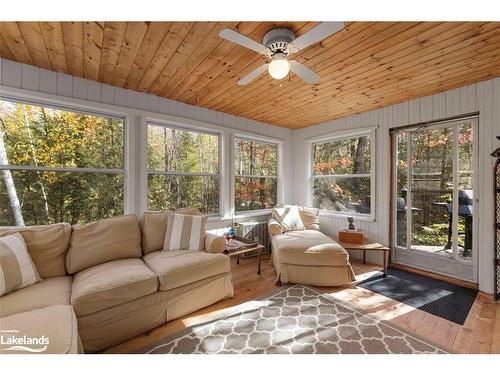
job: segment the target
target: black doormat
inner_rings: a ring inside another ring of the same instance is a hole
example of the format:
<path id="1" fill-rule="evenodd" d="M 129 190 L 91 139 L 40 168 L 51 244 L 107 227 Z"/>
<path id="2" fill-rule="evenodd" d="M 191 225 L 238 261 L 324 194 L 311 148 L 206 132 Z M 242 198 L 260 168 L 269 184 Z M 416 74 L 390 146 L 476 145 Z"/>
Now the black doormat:
<path id="1" fill-rule="evenodd" d="M 473 304 L 478 292 L 475 290 L 459 286 L 443 281 L 393 268 L 389 268 L 387 277 L 375 276 L 368 279 L 357 285 L 358 286 L 398 301 L 421 310 L 437 316 L 462 325 L 465 321 Z"/>

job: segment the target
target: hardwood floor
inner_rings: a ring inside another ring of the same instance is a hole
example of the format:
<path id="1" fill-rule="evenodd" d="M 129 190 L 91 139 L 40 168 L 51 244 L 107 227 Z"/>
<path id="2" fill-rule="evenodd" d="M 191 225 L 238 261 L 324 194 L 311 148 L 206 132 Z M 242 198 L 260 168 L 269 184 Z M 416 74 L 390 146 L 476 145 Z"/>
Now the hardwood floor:
<path id="1" fill-rule="evenodd" d="M 493 303 L 491 296 L 483 293 L 479 293 L 464 325 L 460 325 L 435 316 L 386 297 L 358 287 L 353 286 L 346 288 L 316 288 L 353 305 L 364 312 L 370 313 L 429 340 L 454 353 L 500 353 L 500 304 Z M 262 275 L 256 275 L 256 259 L 242 260 L 238 266 L 232 258 L 232 271 L 235 294 L 234 298 L 222 301 L 180 319 L 172 321 L 145 334 L 132 339 L 107 350 L 103 353 L 129 353 L 189 326 L 198 324 L 209 319 L 211 315 L 222 309 L 248 301 L 274 289 L 275 272 L 268 259 L 264 259 L 262 263 Z M 353 267 L 358 279 L 367 278 L 380 267 L 355 261 Z"/>

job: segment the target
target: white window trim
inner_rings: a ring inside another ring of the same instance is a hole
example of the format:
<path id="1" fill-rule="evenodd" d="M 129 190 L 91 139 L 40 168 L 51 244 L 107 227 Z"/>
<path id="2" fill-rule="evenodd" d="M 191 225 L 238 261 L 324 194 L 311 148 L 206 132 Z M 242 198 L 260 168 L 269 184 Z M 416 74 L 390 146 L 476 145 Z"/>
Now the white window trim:
<path id="1" fill-rule="evenodd" d="M 0 100 L 54 109 L 63 111 L 79 113 L 111 118 L 123 121 L 124 141 L 124 162 L 122 168 L 105 168 L 83 167 L 57 167 L 45 166 L 23 165 L 0 165 L 0 170 L 36 171 L 45 172 L 45 171 L 56 172 L 110 174 L 123 174 L 123 188 L 124 190 L 123 215 L 134 212 L 135 206 L 133 201 L 134 191 L 133 180 L 130 175 L 129 170 L 131 159 L 130 140 L 135 132 L 135 124 L 131 125 L 130 116 L 127 112 L 108 111 L 98 107 L 75 104 L 71 101 L 57 99 L 40 95 L 31 96 L 8 92 L 0 94 Z"/>
<path id="2" fill-rule="evenodd" d="M 281 140 L 253 135 L 246 133 L 233 133 L 231 137 L 230 168 L 231 184 L 231 192 L 230 196 L 231 200 L 231 209 L 230 218 L 241 218 L 265 215 L 271 213 L 272 209 L 262 209 L 242 211 L 236 211 L 235 198 L 235 180 L 237 176 L 255 177 L 274 178 L 277 182 L 277 192 L 276 203 L 281 205 L 283 194 L 282 176 L 283 170 L 282 156 L 283 150 L 283 141 Z M 234 142 L 236 138 L 246 140 L 275 145 L 277 146 L 277 175 L 275 176 L 239 175 L 235 173 L 235 157 Z"/>
<path id="3" fill-rule="evenodd" d="M 366 135 L 370 137 L 370 151 L 371 157 L 370 170 L 370 174 L 360 174 L 355 176 L 364 177 L 370 177 L 370 214 L 364 214 L 349 212 L 343 212 L 320 209 L 320 215 L 324 216 L 339 217 L 341 218 L 352 217 L 359 221 L 365 221 L 376 222 L 376 204 L 377 200 L 376 181 L 376 133 L 378 126 L 368 127 L 332 132 L 315 137 L 307 139 L 307 149 L 309 161 L 307 174 L 308 176 L 308 182 L 307 205 L 312 207 L 313 203 L 313 181 L 315 177 L 313 173 L 314 168 L 313 164 L 312 151 L 314 145 L 323 143 Z M 326 175 L 320 177 L 335 177 L 337 178 L 352 177 L 352 175 Z"/>
<path id="4" fill-rule="evenodd" d="M 181 126 L 178 124 L 172 124 L 171 122 L 159 121 L 148 121 L 146 118 L 145 127 L 145 162 L 144 166 L 145 176 L 145 189 L 143 195 L 145 195 L 145 211 L 149 210 L 148 205 L 148 176 L 154 174 L 161 175 L 184 176 L 209 176 L 218 177 L 219 184 L 218 189 L 218 193 L 219 197 L 218 202 L 219 208 L 218 212 L 207 214 L 209 217 L 220 218 L 223 211 L 223 198 L 221 189 L 222 185 L 223 155 L 224 134 L 220 131 L 209 130 L 202 128 L 198 128 L 187 126 Z M 184 172 L 152 171 L 147 168 L 147 157 L 148 125 L 160 127 L 203 134 L 214 135 L 218 137 L 218 146 L 219 150 L 218 163 L 218 173 L 206 173 Z"/>

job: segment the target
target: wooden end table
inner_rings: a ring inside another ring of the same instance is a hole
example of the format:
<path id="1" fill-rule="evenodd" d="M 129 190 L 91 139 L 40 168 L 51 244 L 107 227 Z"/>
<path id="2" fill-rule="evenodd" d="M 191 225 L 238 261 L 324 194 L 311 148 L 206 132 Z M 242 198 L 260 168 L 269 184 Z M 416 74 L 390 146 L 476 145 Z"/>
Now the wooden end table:
<path id="1" fill-rule="evenodd" d="M 244 238 L 237 236 L 226 242 L 226 247 L 224 253 L 230 257 L 237 256 L 237 263 L 239 265 L 240 255 L 248 253 L 255 251 L 257 252 L 258 263 L 257 274 L 260 275 L 261 273 L 261 255 L 265 249 L 265 246 L 261 245 L 262 244 L 252 242 Z"/>
<path id="2" fill-rule="evenodd" d="M 363 251 L 363 263 L 366 264 L 366 251 L 372 251 L 383 252 L 383 277 L 387 277 L 387 272 L 389 260 L 389 256 L 390 248 L 384 246 L 370 239 L 365 237 L 363 244 L 357 244 L 342 242 L 337 239 L 332 237 L 335 241 L 339 243 L 344 249 L 349 250 L 354 250 Z"/>

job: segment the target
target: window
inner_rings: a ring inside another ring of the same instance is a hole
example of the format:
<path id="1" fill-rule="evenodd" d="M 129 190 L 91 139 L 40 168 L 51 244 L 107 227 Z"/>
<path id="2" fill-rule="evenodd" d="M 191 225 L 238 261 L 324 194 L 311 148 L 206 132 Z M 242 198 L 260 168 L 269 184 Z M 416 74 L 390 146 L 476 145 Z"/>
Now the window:
<path id="1" fill-rule="evenodd" d="M 374 188 L 373 165 L 374 167 L 373 146 L 374 130 L 366 132 L 319 142 L 312 144 L 312 194 L 313 206 L 325 210 L 357 216 L 373 216 Z"/>
<path id="2" fill-rule="evenodd" d="M 235 211 L 243 211 L 263 209 L 274 207 L 277 203 L 278 167 L 278 146 L 277 144 L 241 138 L 235 138 L 234 143 L 235 205 Z"/>
<path id="3" fill-rule="evenodd" d="M 125 123 L 124 119 L 102 115 L 92 114 L 4 100 L 0 101 L 0 225 L 27 225 L 46 224 L 58 222 L 83 223 L 124 213 L 124 145 Z"/>
<path id="4" fill-rule="evenodd" d="M 197 207 L 202 213 L 213 214 L 219 213 L 219 183 L 220 179 L 219 160 L 220 139 L 219 135 L 188 130 L 184 130 L 156 124 L 148 124 L 148 145 L 147 149 L 148 171 L 148 209 L 154 210 L 173 209 L 187 207 Z"/>

